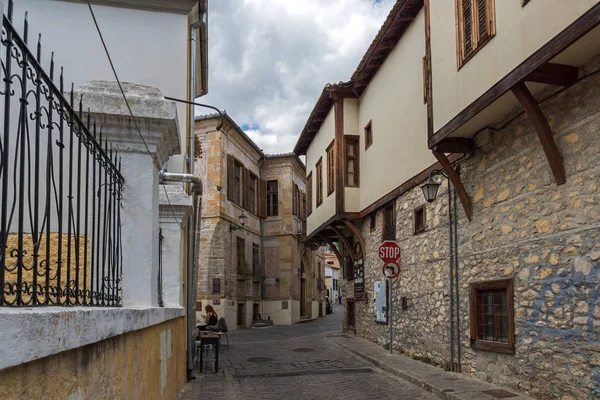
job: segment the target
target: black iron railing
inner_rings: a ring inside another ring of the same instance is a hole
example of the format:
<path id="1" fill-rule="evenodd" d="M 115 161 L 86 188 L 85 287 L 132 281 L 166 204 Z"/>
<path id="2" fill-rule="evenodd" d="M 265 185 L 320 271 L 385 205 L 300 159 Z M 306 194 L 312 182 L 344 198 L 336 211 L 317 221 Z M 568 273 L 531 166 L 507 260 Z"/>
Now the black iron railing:
<path id="1" fill-rule="evenodd" d="M 28 22 L 25 14 L 22 38 L 13 25 L 13 4 L 11 0 L 2 24 L 1 50 L 0 123 L 0 289 L 0 306 L 76 305 L 93 306 L 121 306 L 121 196 L 124 180 L 120 172 L 120 160 L 88 116 L 84 122 L 81 101 L 75 112 L 72 84 L 70 94 L 65 94 L 62 68 L 57 84 L 54 79 L 55 64 L 51 57 L 49 74 L 41 66 L 42 51 L 40 37 L 35 55 L 28 47 Z"/>

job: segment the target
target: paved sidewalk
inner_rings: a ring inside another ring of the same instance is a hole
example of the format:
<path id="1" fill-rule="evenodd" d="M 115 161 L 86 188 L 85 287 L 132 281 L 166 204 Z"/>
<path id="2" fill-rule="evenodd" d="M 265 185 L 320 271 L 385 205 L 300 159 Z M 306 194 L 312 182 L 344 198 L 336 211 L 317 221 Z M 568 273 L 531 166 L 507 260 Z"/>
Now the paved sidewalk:
<path id="1" fill-rule="evenodd" d="M 337 335 L 326 338 L 331 342 L 343 348 L 352 352 L 375 365 L 379 368 L 427 390 L 443 399 L 450 400 L 495 400 L 502 398 L 513 400 L 533 400 L 533 399 L 512 389 L 504 389 L 464 375 L 447 372 L 442 369 L 397 353 L 390 355 L 388 350 L 367 340 L 348 335 Z"/>

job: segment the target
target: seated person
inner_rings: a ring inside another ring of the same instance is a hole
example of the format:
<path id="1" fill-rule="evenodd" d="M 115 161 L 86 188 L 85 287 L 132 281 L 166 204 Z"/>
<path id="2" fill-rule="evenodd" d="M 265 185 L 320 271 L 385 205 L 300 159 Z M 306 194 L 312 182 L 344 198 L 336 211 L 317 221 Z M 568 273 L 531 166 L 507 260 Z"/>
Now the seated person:
<path id="1" fill-rule="evenodd" d="M 218 320 L 218 316 L 211 305 L 206 305 L 205 308 L 206 315 L 202 315 L 203 318 L 206 325 L 198 327 L 199 331 L 214 331 L 218 330 L 217 328 Z"/>

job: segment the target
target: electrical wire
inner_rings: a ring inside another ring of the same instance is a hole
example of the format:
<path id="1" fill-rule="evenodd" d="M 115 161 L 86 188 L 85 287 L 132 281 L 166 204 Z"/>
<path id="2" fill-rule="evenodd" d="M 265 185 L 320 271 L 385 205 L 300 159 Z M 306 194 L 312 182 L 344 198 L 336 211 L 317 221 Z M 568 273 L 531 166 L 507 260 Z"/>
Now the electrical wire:
<path id="1" fill-rule="evenodd" d="M 156 158 L 151 152 L 142 134 L 137 121 L 134 115 L 119 78 L 111 56 L 106 44 L 101 30 L 98 23 L 90 1 L 91 0 L 87 0 L 87 4 L 104 49 L 106 55 L 110 64 L 113 74 L 116 80 L 129 113 L 133 121 L 138 134 L 144 145 L 148 154 L 150 155 L 156 168 L 160 171 L 161 169 L 160 164 Z M 174 220 L 178 224 L 181 229 L 183 229 L 182 225 L 177 219 L 167 191 L 164 184 L 163 189 Z"/>

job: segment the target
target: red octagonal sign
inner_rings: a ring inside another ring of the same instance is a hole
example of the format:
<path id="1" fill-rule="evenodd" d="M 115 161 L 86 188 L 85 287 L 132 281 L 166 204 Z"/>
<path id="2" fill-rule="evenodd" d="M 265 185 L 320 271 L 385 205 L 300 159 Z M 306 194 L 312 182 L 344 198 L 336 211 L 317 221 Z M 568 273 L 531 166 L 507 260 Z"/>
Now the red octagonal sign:
<path id="1" fill-rule="evenodd" d="M 385 240 L 381 245 L 378 252 L 379 256 L 384 263 L 391 263 L 396 262 L 400 259 L 401 253 L 399 245 L 395 241 L 389 240 Z"/>

